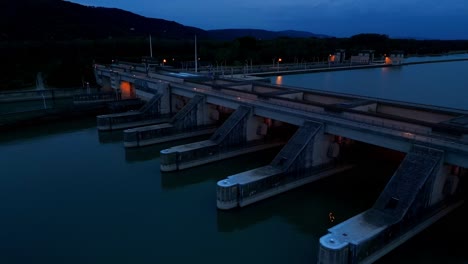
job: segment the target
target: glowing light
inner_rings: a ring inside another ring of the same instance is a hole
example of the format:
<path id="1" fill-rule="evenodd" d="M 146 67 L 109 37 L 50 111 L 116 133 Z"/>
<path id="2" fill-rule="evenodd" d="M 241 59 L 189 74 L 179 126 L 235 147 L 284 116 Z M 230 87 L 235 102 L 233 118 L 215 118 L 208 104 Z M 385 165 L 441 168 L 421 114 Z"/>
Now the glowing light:
<path id="1" fill-rule="evenodd" d="M 277 84 L 281 85 L 283 82 L 283 76 L 277 76 L 276 80 L 276 84 Z"/>
<path id="2" fill-rule="evenodd" d="M 134 95 L 133 89 L 130 83 L 125 81 L 123 81 L 120 83 L 120 87 L 122 99 L 134 98 L 133 97 L 133 93 Z"/>
<path id="3" fill-rule="evenodd" d="M 385 64 L 392 64 L 392 61 L 389 57 L 385 57 Z"/>

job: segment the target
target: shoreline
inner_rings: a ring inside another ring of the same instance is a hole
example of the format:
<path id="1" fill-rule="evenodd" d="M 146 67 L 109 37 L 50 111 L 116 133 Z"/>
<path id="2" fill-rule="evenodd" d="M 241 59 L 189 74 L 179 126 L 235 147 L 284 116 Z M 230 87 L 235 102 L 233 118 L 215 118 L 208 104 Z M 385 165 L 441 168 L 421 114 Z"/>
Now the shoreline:
<path id="1" fill-rule="evenodd" d="M 372 68 L 397 67 L 405 66 L 410 65 L 424 64 L 435 63 L 452 62 L 461 61 L 468 61 L 468 58 L 453 58 L 455 59 L 433 60 L 422 61 L 410 62 L 404 62 L 400 64 L 392 65 L 394 64 L 375 64 L 363 65 L 349 66 L 327 67 L 308 69 L 289 70 L 281 71 L 267 72 L 253 73 L 244 76 L 263 77 L 267 77 L 281 75 L 286 75 L 306 73 L 313 73 L 333 71 L 354 70 Z M 243 78 L 239 74 L 234 78 Z"/>

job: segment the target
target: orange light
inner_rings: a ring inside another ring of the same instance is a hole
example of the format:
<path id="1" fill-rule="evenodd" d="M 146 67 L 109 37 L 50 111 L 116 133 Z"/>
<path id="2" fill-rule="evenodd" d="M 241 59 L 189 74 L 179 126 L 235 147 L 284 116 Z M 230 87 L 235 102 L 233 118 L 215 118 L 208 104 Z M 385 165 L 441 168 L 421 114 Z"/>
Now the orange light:
<path id="1" fill-rule="evenodd" d="M 282 60 L 282 58 L 280 58 L 279 57 L 278 62 L 281 62 Z"/>
<path id="2" fill-rule="evenodd" d="M 125 81 L 122 81 L 120 85 L 121 94 L 123 99 L 133 98 L 132 88 L 130 83 Z"/>
<path id="3" fill-rule="evenodd" d="M 167 62 L 166 59 L 163 59 L 163 63 L 166 63 Z"/>
<path id="4" fill-rule="evenodd" d="M 276 80 L 276 84 L 280 84 L 279 85 L 283 84 L 283 77 L 281 76 L 277 76 Z"/>

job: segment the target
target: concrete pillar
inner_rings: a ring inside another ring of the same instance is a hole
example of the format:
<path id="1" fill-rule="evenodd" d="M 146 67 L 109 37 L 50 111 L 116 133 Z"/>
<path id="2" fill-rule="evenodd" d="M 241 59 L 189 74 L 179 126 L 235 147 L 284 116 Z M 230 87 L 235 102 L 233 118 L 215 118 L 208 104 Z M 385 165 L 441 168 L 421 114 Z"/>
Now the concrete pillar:
<path id="1" fill-rule="evenodd" d="M 350 168 L 352 167 L 348 165 L 337 165 L 328 154 L 330 145 L 333 144 L 334 136 L 324 134 L 324 126 L 320 123 L 306 121 L 302 127 L 300 127 L 289 141 L 278 154 L 269 165 L 230 176 L 226 179 L 222 180 L 217 183 L 217 207 L 224 210 L 231 209 L 238 206 L 242 207 L 278 194 Z"/>
<path id="2" fill-rule="evenodd" d="M 453 174 L 447 164 L 443 164 L 445 155 L 443 151 L 420 145 L 414 145 L 408 153 L 372 208 L 329 229 L 329 233 L 320 239 L 319 258 L 318 263 L 322 264 L 335 263 L 357 263 L 362 262 L 371 263 L 421 231 L 461 204 L 454 199 L 458 185 L 457 175 Z M 459 171 L 456 167 L 454 171 Z"/>
<path id="3" fill-rule="evenodd" d="M 102 82 L 98 84 L 104 89 L 108 89 L 112 88 L 111 86 L 111 82 L 110 77 L 104 76 L 102 76 L 101 81 Z"/>
<path id="4" fill-rule="evenodd" d="M 263 118 L 259 118 L 251 114 L 251 108 L 246 106 L 240 106 L 215 132 L 209 140 L 202 141 L 181 146 L 177 146 L 161 151 L 161 171 L 168 171 L 184 169 L 228 158 L 260 150 L 277 146 L 281 143 L 276 142 L 270 144 L 260 140 L 263 136 L 256 133 L 258 128 L 263 121 Z M 214 121 L 211 117 L 219 115 L 216 109 L 210 107 L 200 110 L 205 113 L 203 117 L 211 119 L 210 122 Z"/>

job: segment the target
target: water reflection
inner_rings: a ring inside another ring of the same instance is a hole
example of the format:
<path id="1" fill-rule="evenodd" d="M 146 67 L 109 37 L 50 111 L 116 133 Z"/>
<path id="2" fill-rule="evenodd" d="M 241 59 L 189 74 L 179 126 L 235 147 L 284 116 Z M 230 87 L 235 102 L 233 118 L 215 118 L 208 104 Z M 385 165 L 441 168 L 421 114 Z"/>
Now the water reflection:
<path id="1" fill-rule="evenodd" d="M 114 143 L 123 141 L 123 130 L 117 130 L 113 131 L 98 131 L 98 138 L 100 143 L 105 144 Z"/>
<path id="2" fill-rule="evenodd" d="M 279 148 L 268 150 L 241 156 L 242 157 L 233 158 L 196 167 L 180 171 L 172 172 L 161 172 L 161 185 L 163 189 L 171 189 L 178 188 L 210 180 L 215 182 L 231 175 L 259 167 L 270 163 L 274 156 L 279 152 Z M 213 183 L 213 191 L 216 185 Z"/>
<path id="3" fill-rule="evenodd" d="M 27 122 L 22 122 L 16 125 L 4 126 L 0 127 L 0 133 L 3 135 L 0 138 L 0 142 L 13 142 L 22 141 L 31 138 L 49 137 L 55 135 L 91 128 L 96 126 L 95 117 L 85 117 L 81 118 L 73 118 L 50 120 L 44 120 L 40 119 Z"/>
<path id="4" fill-rule="evenodd" d="M 374 159 L 365 156 L 363 160 L 358 162 L 359 166 L 349 171 L 334 175 L 325 179 L 298 188 L 245 207 L 227 211 L 218 210 L 217 217 L 218 232 L 232 232 L 245 229 L 275 217 L 278 217 L 299 229 L 303 233 L 319 236 L 325 234 L 326 230 L 370 208 L 373 204 L 399 164 L 399 160 L 390 160 L 378 158 Z M 330 221 L 330 212 L 333 212 L 333 222 Z M 379 175 L 379 177 L 373 177 L 369 175 Z M 368 186 L 373 186 L 370 190 Z"/>
<path id="5" fill-rule="evenodd" d="M 161 145 L 155 145 L 151 146 L 138 148 L 125 148 L 125 160 L 129 163 L 137 162 L 142 161 L 146 161 L 158 158 L 161 150 L 166 148 L 168 148 Z"/>
<path id="6" fill-rule="evenodd" d="M 288 75 L 282 76 L 282 85 L 294 86 L 312 89 L 371 97 L 381 98 L 387 100 L 393 100 L 462 109 L 466 109 L 466 103 L 468 79 L 459 73 L 468 70 L 468 61 L 460 61 L 456 62 L 450 62 L 410 65 L 405 65 L 398 67 L 373 68 L 345 71 L 341 71 Z M 272 82 L 277 80 L 278 76 L 274 76 L 270 78 Z M 450 86 L 450 93 L 446 89 L 447 85 Z"/>
<path id="7" fill-rule="evenodd" d="M 188 139 L 168 142 L 164 143 L 146 146 L 142 147 L 130 148 L 125 148 L 125 157 L 126 161 L 130 163 L 135 162 L 151 160 L 159 157 L 161 150 L 180 145 L 187 144 L 208 139 L 208 136 L 201 136 Z"/>

